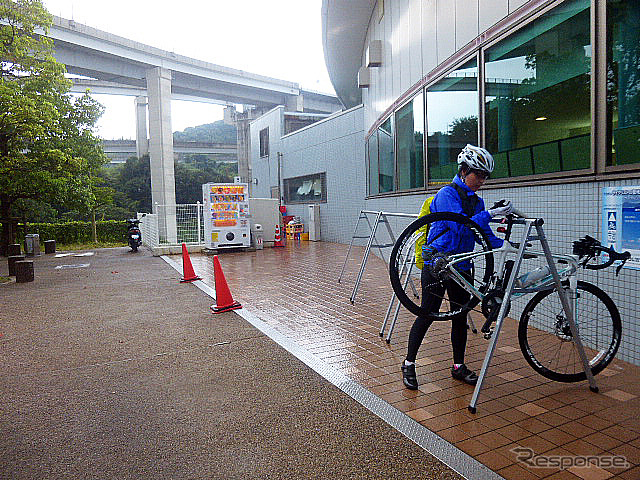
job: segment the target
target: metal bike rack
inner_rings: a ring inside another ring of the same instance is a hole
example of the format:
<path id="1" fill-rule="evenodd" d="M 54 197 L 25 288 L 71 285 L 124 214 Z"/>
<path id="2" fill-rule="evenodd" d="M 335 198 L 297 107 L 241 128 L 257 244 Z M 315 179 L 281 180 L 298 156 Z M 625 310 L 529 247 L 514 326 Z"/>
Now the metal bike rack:
<path id="1" fill-rule="evenodd" d="M 540 241 L 546 259 L 565 313 L 568 319 L 573 339 L 579 354 L 591 391 L 598 392 L 597 386 L 581 341 L 574 317 L 575 304 L 571 307 L 553 259 L 550 248 L 542 227 L 543 219 L 522 219 L 514 220 L 513 224 L 522 224 L 526 226 L 508 282 L 503 301 L 501 305 L 494 330 L 483 363 L 481 371 L 468 408 L 471 413 L 475 413 L 478 400 L 497 342 L 511 297 L 516 279 L 525 253 L 525 249 L 529 241 Z M 531 235 L 532 227 L 536 228 L 537 235 Z M 576 287 L 572 283 L 571 287 Z"/>
<path id="2" fill-rule="evenodd" d="M 412 253 L 406 256 L 400 271 L 399 277 L 401 278 L 406 269 L 406 277 L 403 286 L 405 290 L 411 278 L 414 266 L 416 266 L 414 244 L 415 246 L 415 240 L 408 245 L 408 251 Z M 393 292 L 379 333 L 380 337 L 384 337 L 384 331 L 388 322 L 394 302 L 397 297 Z M 401 304 L 399 301 L 395 309 L 394 316 L 387 333 L 386 343 L 390 343 L 392 334 L 398 319 Z M 478 332 L 471 317 L 468 313 L 467 318 L 467 324 L 474 334 Z M 417 299 L 419 297 L 414 286 L 413 288 L 413 292 Z"/>
<path id="3" fill-rule="evenodd" d="M 392 247 L 395 243 L 396 239 L 390 226 L 387 217 L 391 216 L 413 218 L 417 218 L 418 214 L 410 214 L 375 211 L 361 210 L 357 221 L 354 230 L 352 237 L 338 281 L 340 284 L 355 238 L 368 238 L 362 262 L 360 268 L 350 299 L 351 304 L 353 304 L 363 275 L 371 248 L 378 248 L 381 256 L 385 263 L 388 263 L 384 256 L 382 249 Z M 377 243 L 376 234 L 379 223 L 385 223 L 391 242 L 387 244 L 374 243 L 374 239 Z M 365 219 L 370 229 L 370 235 L 366 236 L 361 236 L 357 235 L 359 223 L 361 219 Z M 369 222 L 367 215 L 376 215 L 373 225 Z M 413 291 L 417 296 L 417 291 L 412 281 L 411 284 Z"/>
<path id="4" fill-rule="evenodd" d="M 405 290 L 410 280 L 413 268 L 415 264 L 415 254 L 405 256 L 400 272 L 400 278 L 401 278 L 406 269 L 406 276 L 403 287 Z M 395 293 L 393 293 L 379 333 L 380 337 L 383 337 L 384 333 L 396 297 Z M 398 318 L 401 303 L 398 302 L 395 309 L 394 316 L 387 335 L 386 342 L 390 343 L 392 333 Z M 413 247 L 410 247 L 410 251 L 413 252 Z M 418 298 L 415 292 L 415 287 L 414 290 L 414 295 Z"/>

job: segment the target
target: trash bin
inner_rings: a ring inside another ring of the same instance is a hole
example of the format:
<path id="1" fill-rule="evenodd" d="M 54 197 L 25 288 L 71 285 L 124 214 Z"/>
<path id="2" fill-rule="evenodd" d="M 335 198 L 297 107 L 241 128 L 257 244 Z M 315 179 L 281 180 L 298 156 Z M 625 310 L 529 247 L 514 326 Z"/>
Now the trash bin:
<path id="1" fill-rule="evenodd" d="M 25 237 L 25 252 L 27 256 L 33 256 L 40 255 L 40 249 L 39 234 L 27 234 Z"/>
<path id="2" fill-rule="evenodd" d="M 251 228 L 251 232 L 253 237 L 256 250 L 261 250 L 264 246 L 264 232 L 261 224 L 254 224 Z"/>
<path id="3" fill-rule="evenodd" d="M 54 240 L 45 240 L 44 243 L 43 241 L 44 245 L 45 254 L 50 254 L 55 253 L 56 249 L 56 241 Z"/>
<path id="4" fill-rule="evenodd" d="M 18 242 L 18 244 L 9 244 L 7 248 L 7 257 L 12 256 L 21 255 L 21 246 Z"/>

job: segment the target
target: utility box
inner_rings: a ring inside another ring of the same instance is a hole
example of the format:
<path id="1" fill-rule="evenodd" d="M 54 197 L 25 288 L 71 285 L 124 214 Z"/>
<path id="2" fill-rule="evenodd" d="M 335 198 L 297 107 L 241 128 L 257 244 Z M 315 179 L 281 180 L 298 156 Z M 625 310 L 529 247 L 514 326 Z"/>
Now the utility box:
<path id="1" fill-rule="evenodd" d="M 316 204 L 308 205 L 309 213 L 309 222 L 308 226 L 309 232 L 309 241 L 321 241 L 320 220 L 320 205 Z"/>
<path id="2" fill-rule="evenodd" d="M 256 250 L 262 250 L 264 247 L 264 233 L 263 228 L 261 224 L 253 224 L 251 227 L 251 232 Z"/>
<path id="3" fill-rule="evenodd" d="M 279 208 L 280 204 L 278 198 L 249 198 L 249 206 L 251 213 L 251 219 L 252 229 L 255 224 L 262 225 L 264 242 L 270 242 L 270 247 L 274 241 L 276 224 L 282 229 L 281 220 L 281 214 Z M 284 231 L 281 232 L 281 239 L 284 235 Z"/>
<path id="4" fill-rule="evenodd" d="M 33 256 L 40 255 L 40 249 L 39 234 L 27 234 L 25 237 L 25 250 L 26 256 Z"/>

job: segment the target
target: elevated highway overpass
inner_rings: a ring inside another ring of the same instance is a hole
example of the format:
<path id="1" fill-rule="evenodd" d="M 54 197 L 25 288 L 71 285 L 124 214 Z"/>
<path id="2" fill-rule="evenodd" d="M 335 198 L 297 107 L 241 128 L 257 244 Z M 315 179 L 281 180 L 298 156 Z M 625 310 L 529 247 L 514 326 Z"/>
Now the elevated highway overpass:
<path id="1" fill-rule="evenodd" d="M 173 142 L 173 149 L 175 158 L 179 159 L 182 155 L 197 154 L 221 156 L 219 161 L 229 163 L 237 163 L 237 144 L 228 144 L 208 142 Z M 123 163 L 129 158 L 137 156 L 137 148 L 135 140 L 103 140 L 102 143 L 104 152 L 109 158 L 111 164 Z"/>
<path id="2" fill-rule="evenodd" d="M 76 80 L 75 91 L 83 91 L 87 86 L 95 93 L 127 94 L 136 96 L 136 155 L 149 153 L 151 166 L 152 204 L 175 205 L 175 184 L 173 168 L 173 148 L 171 122 L 171 99 L 203 101 L 230 105 L 224 117 L 235 121 L 238 129 L 237 147 L 239 174 L 244 181 L 250 180 L 248 133 L 248 122 L 275 106 L 282 105 L 289 111 L 315 113 L 332 113 L 341 109 L 342 105 L 336 96 L 301 89 L 297 83 L 263 76 L 206 62 L 166 51 L 59 17 L 53 17 L 53 24 L 47 34 L 54 42 L 56 58 L 67 67 L 69 73 L 90 78 Z M 163 225 L 163 232 L 170 240 L 176 236 L 175 219 L 167 218 Z M 243 112 L 237 112 L 234 105 L 243 105 Z"/>

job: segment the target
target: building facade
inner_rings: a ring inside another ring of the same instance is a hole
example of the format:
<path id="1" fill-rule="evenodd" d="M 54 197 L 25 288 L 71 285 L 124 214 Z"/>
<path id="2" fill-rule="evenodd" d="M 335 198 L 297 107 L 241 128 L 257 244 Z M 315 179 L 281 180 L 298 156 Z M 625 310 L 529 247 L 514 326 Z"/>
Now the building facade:
<path id="1" fill-rule="evenodd" d="M 299 216 L 308 227 L 308 205 L 317 204 L 320 210 L 320 228 L 322 240 L 341 243 L 349 242 L 354 220 L 364 207 L 366 186 L 362 181 L 365 175 L 363 106 L 356 107 L 328 116 L 309 117 L 285 112 L 284 107 L 277 107 L 250 123 L 251 149 L 250 156 L 253 179 L 252 198 L 280 198 L 281 204 L 286 206 L 288 215 Z M 308 125 L 299 127 L 306 118 Z"/>
<path id="2" fill-rule="evenodd" d="M 604 213 L 605 192 L 629 193 L 624 202 L 627 235 L 616 241 L 616 248 L 632 251 L 636 265 L 640 265 L 640 107 L 640 2 L 629 0 L 323 0 L 322 12 L 325 59 L 335 91 L 347 109 L 355 108 L 362 120 L 362 136 L 341 156 L 324 163 L 322 168 L 311 168 L 317 145 L 305 132 L 314 130 L 312 126 L 280 139 L 281 169 L 263 171 L 272 186 L 298 181 L 301 202 L 310 202 L 318 172 L 335 179 L 320 191 L 327 201 L 322 223 L 324 240 L 349 243 L 360 210 L 416 214 L 425 198 L 452 181 L 458 152 L 467 143 L 483 146 L 494 154 L 497 168 L 480 193 L 488 205 L 505 197 L 528 216 L 545 218 L 545 233 L 554 252 L 571 254 L 572 242 L 587 234 L 607 242 L 607 224 Z M 623 339 L 619 358 L 640 364 L 640 306 L 638 269 L 624 267 L 618 277 L 613 269 L 583 272 L 580 277 L 598 285 L 614 299 L 624 320 Z M 410 222 L 409 218 L 388 217 L 395 236 Z M 331 130 L 334 140 L 342 136 L 332 125 L 339 116 L 326 119 L 321 128 Z M 295 212 L 300 205 L 283 196 L 283 203 Z M 259 132 L 252 130 L 252 153 L 256 150 Z M 513 305 L 511 316 L 516 318 L 525 302 Z M 341 211 L 350 212 L 351 219 L 330 217 Z M 378 243 L 386 243 L 386 229 L 380 229 Z M 252 160 L 254 172 L 268 167 Z M 284 166 L 285 155 L 296 160 Z M 357 196 L 342 196 L 348 190 Z M 341 229 L 328 227 L 340 223 Z"/>
<path id="3" fill-rule="evenodd" d="M 606 241 L 603 199 L 605 191 L 629 192 L 626 223 L 629 234 L 617 246 L 640 256 L 640 231 L 632 226 L 640 221 L 640 189 L 640 177 L 640 28 L 640 2 L 628 0 L 324 0 L 322 9 L 325 56 L 330 76 L 339 97 L 347 107 L 361 102 L 364 109 L 366 177 L 361 180 L 366 186 L 365 209 L 392 212 L 417 212 L 425 196 L 449 183 L 456 172 L 456 155 L 466 143 L 484 146 L 495 155 L 496 170 L 481 192 L 487 204 L 505 197 L 530 216 L 543 217 L 552 250 L 570 254 L 573 241 L 587 234 Z M 588 272 L 582 277 L 599 285 L 616 301 L 624 321 L 624 336 L 620 357 L 640 364 L 639 270 L 625 267 L 617 278 L 614 271 Z M 406 222 L 395 220 L 394 230 L 399 232 Z"/>

